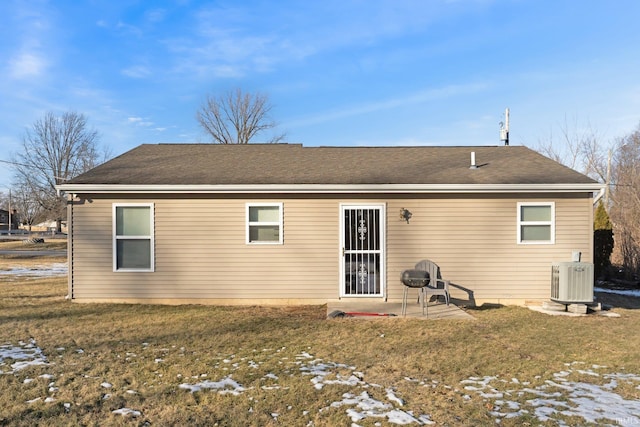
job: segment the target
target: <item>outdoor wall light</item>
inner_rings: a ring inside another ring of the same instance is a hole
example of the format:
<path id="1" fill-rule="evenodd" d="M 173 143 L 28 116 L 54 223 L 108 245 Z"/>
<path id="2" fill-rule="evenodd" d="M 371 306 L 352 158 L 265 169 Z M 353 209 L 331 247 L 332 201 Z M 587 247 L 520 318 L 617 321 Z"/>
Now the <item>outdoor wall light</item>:
<path id="1" fill-rule="evenodd" d="M 402 208 L 400 210 L 400 218 L 401 220 L 405 220 L 407 223 L 408 224 L 411 217 L 412 217 L 412 214 L 408 209 Z"/>

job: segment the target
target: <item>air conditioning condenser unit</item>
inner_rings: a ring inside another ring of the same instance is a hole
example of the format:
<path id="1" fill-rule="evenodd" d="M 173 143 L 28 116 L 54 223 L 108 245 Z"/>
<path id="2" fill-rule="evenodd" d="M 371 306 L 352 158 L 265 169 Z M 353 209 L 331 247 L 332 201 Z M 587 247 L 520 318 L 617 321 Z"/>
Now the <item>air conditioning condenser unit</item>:
<path id="1" fill-rule="evenodd" d="M 551 287 L 551 300 L 561 303 L 575 303 L 588 304 L 593 303 L 594 271 L 594 267 L 592 263 L 575 262 L 557 262 L 552 264 Z"/>

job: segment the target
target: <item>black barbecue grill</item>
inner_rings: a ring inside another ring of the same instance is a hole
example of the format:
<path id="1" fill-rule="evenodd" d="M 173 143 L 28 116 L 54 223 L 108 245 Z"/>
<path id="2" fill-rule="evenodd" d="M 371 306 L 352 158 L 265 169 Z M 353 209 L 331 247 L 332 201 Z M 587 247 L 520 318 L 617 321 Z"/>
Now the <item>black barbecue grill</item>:
<path id="1" fill-rule="evenodd" d="M 402 283 L 406 286 L 410 288 L 421 288 L 425 286 L 429 283 L 430 279 L 429 272 L 422 270 L 418 270 L 412 269 L 403 271 L 402 276 Z"/>
<path id="2" fill-rule="evenodd" d="M 410 288 L 416 288 L 420 289 L 426 287 L 430 282 L 430 275 L 428 271 L 422 270 L 411 269 L 403 271 L 401 276 L 401 280 L 404 286 L 405 286 L 403 295 L 402 312 L 403 315 L 406 315 L 407 296 Z M 420 298 L 424 298 L 424 295 L 422 295 L 422 291 L 420 291 L 419 300 L 420 302 Z M 424 314 L 424 300 L 422 304 L 423 314 Z"/>

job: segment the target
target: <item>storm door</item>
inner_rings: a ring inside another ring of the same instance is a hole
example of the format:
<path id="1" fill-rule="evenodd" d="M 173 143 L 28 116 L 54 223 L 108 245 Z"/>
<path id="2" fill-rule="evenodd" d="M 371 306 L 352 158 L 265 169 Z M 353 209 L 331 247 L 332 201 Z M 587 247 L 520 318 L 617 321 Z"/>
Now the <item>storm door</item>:
<path id="1" fill-rule="evenodd" d="M 341 211 L 342 237 L 341 241 L 342 247 L 342 271 L 341 296 L 383 296 L 384 289 L 384 255 L 383 251 L 384 245 L 384 205 L 341 205 Z"/>

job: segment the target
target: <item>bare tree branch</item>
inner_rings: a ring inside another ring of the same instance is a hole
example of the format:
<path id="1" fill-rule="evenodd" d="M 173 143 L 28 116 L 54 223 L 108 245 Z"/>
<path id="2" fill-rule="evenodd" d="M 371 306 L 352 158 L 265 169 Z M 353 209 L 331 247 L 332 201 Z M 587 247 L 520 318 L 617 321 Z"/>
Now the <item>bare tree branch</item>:
<path id="1" fill-rule="evenodd" d="M 611 217 L 614 227 L 614 233 L 616 237 L 616 249 L 614 253 L 618 263 L 623 265 L 628 275 L 640 275 L 640 126 L 636 131 L 620 139 L 613 160 L 612 177 L 614 184 L 612 194 L 613 205 L 611 212 Z"/>
<path id="2" fill-rule="evenodd" d="M 37 201 L 38 198 L 33 196 L 32 190 L 24 185 L 21 185 L 12 189 L 12 198 L 11 203 L 13 208 L 17 211 L 17 215 L 21 224 L 27 226 L 29 231 L 34 224 L 46 220 L 46 213 Z"/>
<path id="3" fill-rule="evenodd" d="M 277 123 L 270 118 L 272 107 L 267 96 L 263 94 L 243 93 L 239 88 L 217 96 L 208 96 L 196 114 L 196 118 L 200 125 L 211 138 L 213 142 L 221 144 L 248 144 L 259 136 L 263 135 L 277 127 Z M 280 142 L 286 137 L 283 133 L 269 137 L 265 142 L 273 143 Z"/>
<path id="4" fill-rule="evenodd" d="M 564 121 L 559 125 L 560 137 L 556 139 L 551 131 L 549 137 L 538 141 L 538 151 L 548 157 L 573 169 L 578 170 L 602 182 L 606 182 L 607 160 L 606 152 L 602 142 L 603 138 L 598 132 L 594 130 L 589 122 L 585 125 L 581 125 L 576 119 L 570 120 L 565 116 Z"/>
<path id="5" fill-rule="evenodd" d="M 97 131 L 88 128 L 87 120 L 84 115 L 73 112 L 66 112 L 59 116 L 49 111 L 40 119 L 34 122 L 31 128 L 27 129 L 22 139 L 21 151 L 14 155 L 15 177 L 19 186 L 27 188 L 41 207 L 50 214 L 50 218 L 58 220 L 58 228 L 66 206 L 66 202 L 56 194 L 55 186 L 95 166 L 100 159 L 97 147 L 98 137 Z"/>

